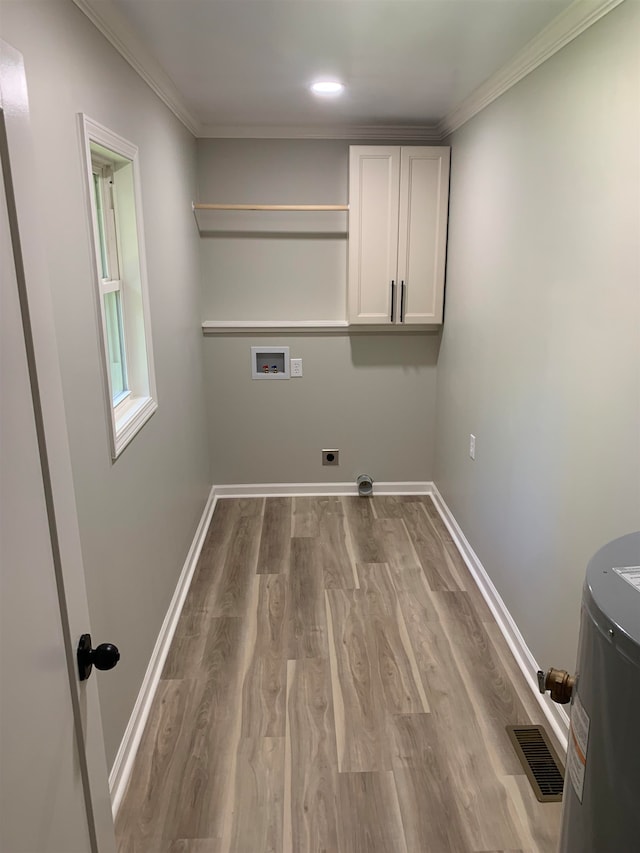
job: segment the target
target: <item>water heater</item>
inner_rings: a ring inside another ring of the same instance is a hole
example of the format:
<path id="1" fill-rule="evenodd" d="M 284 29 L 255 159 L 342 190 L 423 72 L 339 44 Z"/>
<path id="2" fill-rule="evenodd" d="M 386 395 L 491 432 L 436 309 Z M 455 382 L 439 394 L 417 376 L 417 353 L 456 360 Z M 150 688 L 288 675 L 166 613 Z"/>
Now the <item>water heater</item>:
<path id="1" fill-rule="evenodd" d="M 563 799 L 563 812 L 560 853 L 629 853 L 640 850 L 640 533 L 633 533 L 610 542 L 598 551 L 588 564 L 583 592 L 577 671 L 571 699 L 571 719 Z"/>

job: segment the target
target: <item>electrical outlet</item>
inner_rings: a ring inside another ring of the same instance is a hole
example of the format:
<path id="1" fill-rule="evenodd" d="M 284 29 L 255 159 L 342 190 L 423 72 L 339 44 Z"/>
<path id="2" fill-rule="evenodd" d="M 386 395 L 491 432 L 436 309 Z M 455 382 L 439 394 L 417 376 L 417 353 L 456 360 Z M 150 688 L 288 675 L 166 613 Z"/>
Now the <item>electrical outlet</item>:
<path id="1" fill-rule="evenodd" d="M 290 358 L 290 374 L 291 378 L 295 378 L 302 377 L 303 375 L 302 358 Z"/>
<path id="2" fill-rule="evenodd" d="M 470 433 L 469 450 L 469 455 L 472 460 L 475 460 L 475 455 L 476 439 L 475 435 L 471 434 Z"/>
<path id="3" fill-rule="evenodd" d="M 322 466 L 339 466 L 339 450 L 335 449 L 323 449 L 322 452 Z"/>

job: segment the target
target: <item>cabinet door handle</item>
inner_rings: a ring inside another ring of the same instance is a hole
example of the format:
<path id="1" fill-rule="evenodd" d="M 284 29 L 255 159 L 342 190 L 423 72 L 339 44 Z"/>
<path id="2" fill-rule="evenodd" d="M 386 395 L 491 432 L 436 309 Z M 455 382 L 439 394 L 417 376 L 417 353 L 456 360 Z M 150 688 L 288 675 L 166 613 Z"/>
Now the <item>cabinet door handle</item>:
<path id="1" fill-rule="evenodd" d="M 395 311 L 395 289 L 396 285 L 394 279 L 391 282 L 391 301 L 390 318 L 390 322 L 394 323 Z"/>
<path id="2" fill-rule="evenodd" d="M 404 324 L 404 317 L 405 295 L 405 283 L 403 280 L 401 283 L 401 297 L 400 318 L 400 322 Z"/>

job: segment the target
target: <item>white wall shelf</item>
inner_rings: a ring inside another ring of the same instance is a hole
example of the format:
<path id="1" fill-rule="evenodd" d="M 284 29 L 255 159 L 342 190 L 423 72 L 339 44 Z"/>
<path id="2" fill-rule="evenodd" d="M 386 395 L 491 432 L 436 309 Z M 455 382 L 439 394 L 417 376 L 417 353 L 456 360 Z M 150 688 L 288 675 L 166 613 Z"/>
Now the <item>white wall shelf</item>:
<path id="1" fill-rule="evenodd" d="M 192 203 L 192 209 L 201 236 L 238 232 L 253 233 L 312 233 L 318 235 L 346 237 L 348 232 L 348 219 L 349 205 L 343 204 L 323 205 L 319 204 L 216 204 Z"/>
<path id="2" fill-rule="evenodd" d="M 303 204 L 221 204 L 195 203 L 191 203 L 194 211 L 210 210 L 223 211 L 270 211 L 319 212 L 347 212 L 350 205 Z"/>
<path id="3" fill-rule="evenodd" d="M 346 334 L 360 334 L 386 332 L 406 333 L 408 329 L 386 325 L 375 326 L 371 325 L 365 327 L 352 325 L 346 320 L 315 320 L 282 321 L 258 320 L 244 321 L 236 320 L 214 321 L 209 320 L 202 323 L 203 334 L 207 336 L 220 335 L 257 334 L 321 334 L 325 335 Z M 413 326 L 410 331 L 421 332 L 436 332 L 440 329 L 440 325 L 434 325 Z"/>

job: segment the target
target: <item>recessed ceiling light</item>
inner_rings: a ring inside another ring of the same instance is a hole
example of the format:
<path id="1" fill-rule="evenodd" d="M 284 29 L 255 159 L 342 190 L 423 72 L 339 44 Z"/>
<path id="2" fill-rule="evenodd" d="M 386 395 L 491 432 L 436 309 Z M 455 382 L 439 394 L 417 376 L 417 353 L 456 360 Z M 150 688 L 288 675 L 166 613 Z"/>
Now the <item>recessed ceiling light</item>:
<path id="1" fill-rule="evenodd" d="M 334 80 L 321 80 L 313 83 L 310 88 L 313 93 L 319 95 L 338 95 L 342 93 L 345 87 L 342 83 Z"/>

